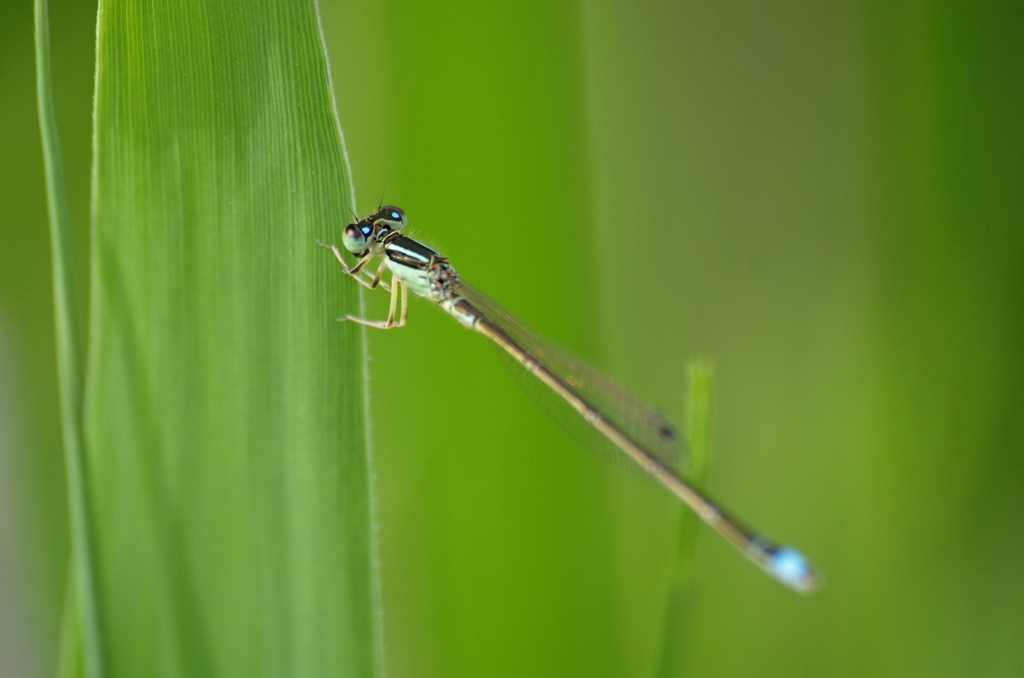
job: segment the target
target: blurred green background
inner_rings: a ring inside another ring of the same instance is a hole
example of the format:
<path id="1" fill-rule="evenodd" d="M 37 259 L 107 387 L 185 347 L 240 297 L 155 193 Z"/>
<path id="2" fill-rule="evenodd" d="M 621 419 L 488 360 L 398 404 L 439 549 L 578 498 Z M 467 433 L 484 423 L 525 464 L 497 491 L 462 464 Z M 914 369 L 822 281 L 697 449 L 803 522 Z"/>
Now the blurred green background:
<path id="1" fill-rule="evenodd" d="M 409 212 L 410 231 L 447 254 L 459 272 L 550 337 L 585 356 L 679 421 L 683 418 L 687 362 L 699 355 L 717 367 L 711 493 L 761 530 L 806 550 L 828 577 L 824 590 L 802 599 L 765 578 L 706 529 L 698 539 L 685 675 L 717 676 L 1024 675 L 1024 142 L 1024 7 L 1023 3 L 611 2 L 325 2 L 320 6 L 361 213 L 385 200 Z M 484 342 L 424 303 L 413 303 L 408 329 L 370 335 L 373 434 L 379 504 L 387 668 L 392 676 L 648 676 L 654 671 L 680 509 L 659 487 L 622 476 L 584 453 L 522 393 Z M 0 35 L 0 676 L 50 675 L 67 559 L 42 167 L 35 107 L 30 2 L 1 0 Z M 55 0 L 51 5 L 56 97 L 82 292 L 87 264 L 90 134 L 95 4 Z M 370 313 L 383 314 L 385 300 L 370 300 Z"/>

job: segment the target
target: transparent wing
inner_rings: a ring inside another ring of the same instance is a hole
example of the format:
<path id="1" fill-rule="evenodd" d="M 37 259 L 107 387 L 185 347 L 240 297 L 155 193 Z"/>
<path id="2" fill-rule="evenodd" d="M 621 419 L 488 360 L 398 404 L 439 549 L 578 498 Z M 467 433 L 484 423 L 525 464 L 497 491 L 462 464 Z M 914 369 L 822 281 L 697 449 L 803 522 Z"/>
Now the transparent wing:
<path id="1" fill-rule="evenodd" d="M 599 372 L 568 352 L 555 346 L 477 289 L 460 281 L 455 286 L 456 294 L 475 306 L 493 323 L 498 326 L 523 349 L 636 443 L 668 467 L 679 470 L 687 458 L 684 440 L 675 427 L 660 413 Z M 615 461 L 618 466 L 638 469 L 632 460 L 599 432 L 588 424 L 568 404 L 522 367 L 518 361 L 499 348 L 505 363 L 531 396 L 567 431 L 599 456 Z"/>

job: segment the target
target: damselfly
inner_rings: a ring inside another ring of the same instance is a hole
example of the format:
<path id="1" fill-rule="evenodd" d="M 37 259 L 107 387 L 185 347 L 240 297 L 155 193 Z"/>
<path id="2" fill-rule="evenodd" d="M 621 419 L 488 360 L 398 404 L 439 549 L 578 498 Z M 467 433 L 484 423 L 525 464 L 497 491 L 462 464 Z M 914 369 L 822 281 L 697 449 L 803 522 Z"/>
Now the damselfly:
<path id="1" fill-rule="evenodd" d="M 565 401 L 594 430 L 662 484 L 751 561 L 784 584 L 801 593 L 811 593 L 821 581 L 807 559 L 794 548 L 778 545 L 746 528 L 685 481 L 676 468 L 685 447 L 674 429 L 662 416 L 577 359 L 552 346 L 487 297 L 461 280 L 446 258 L 425 245 L 400 233 L 408 219 L 400 208 L 388 206 L 344 228 L 343 246 L 359 260 L 350 269 L 338 247 L 319 243 L 332 251 L 348 275 L 370 290 L 380 287 L 391 293 L 387 320 L 373 321 L 350 315 L 340 319 L 382 329 L 399 328 L 407 323 L 408 289 L 442 307 L 464 326 L 488 337 L 527 371 Z M 382 262 L 374 275 L 363 269 L 378 256 Z M 381 280 L 388 270 L 393 273 L 390 286 Z"/>

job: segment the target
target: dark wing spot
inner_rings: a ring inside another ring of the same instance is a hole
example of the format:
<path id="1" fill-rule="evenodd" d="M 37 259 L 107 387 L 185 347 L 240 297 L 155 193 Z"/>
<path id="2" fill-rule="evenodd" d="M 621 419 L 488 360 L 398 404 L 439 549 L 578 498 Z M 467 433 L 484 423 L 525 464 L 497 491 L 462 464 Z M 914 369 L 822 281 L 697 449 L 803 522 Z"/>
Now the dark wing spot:
<path id="1" fill-rule="evenodd" d="M 676 434 L 673 428 L 667 425 L 662 425 L 659 429 L 659 434 L 662 439 L 668 441 L 672 441 L 676 439 Z"/>

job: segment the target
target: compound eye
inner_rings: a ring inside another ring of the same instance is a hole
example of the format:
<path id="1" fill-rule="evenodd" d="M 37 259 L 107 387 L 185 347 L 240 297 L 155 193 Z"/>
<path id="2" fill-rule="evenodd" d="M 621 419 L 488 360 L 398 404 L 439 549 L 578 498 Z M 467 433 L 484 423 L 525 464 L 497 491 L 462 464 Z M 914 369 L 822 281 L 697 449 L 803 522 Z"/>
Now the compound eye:
<path id="1" fill-rule="evenodd" d="M 366 250 L 369 237 L 373 230 L 369 225 L 349 224 L 345 229 L 343 233 L 343 243 L 346 249 L 355 254 L 361 253 Z"/>
<path id="2" fill-rule="evenodd" d="M 407 218 L 403 210 L 397 207 L 391 206 L 384 206 L 378 212 L 375 221 L 385 223 L 394 230 L 401 230 L 407 223 Z"/>

